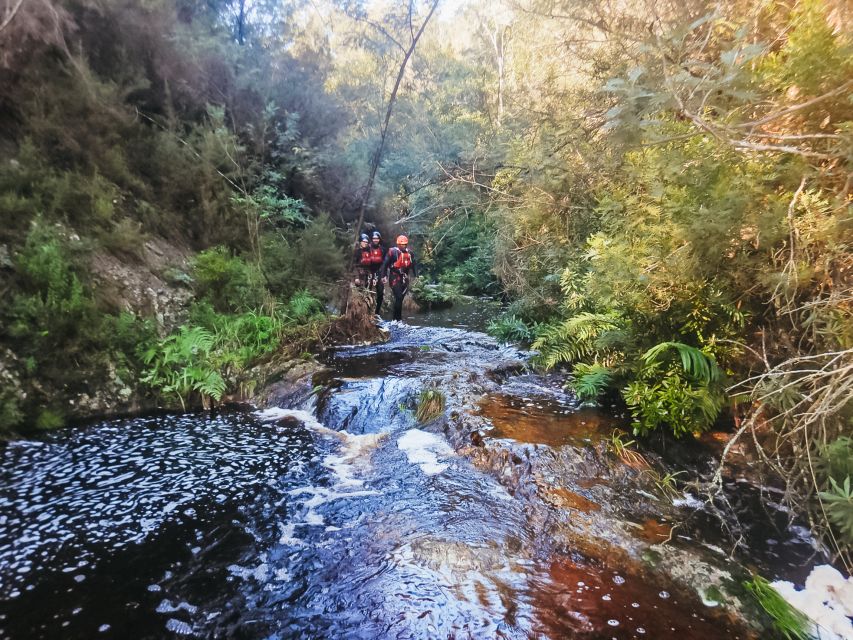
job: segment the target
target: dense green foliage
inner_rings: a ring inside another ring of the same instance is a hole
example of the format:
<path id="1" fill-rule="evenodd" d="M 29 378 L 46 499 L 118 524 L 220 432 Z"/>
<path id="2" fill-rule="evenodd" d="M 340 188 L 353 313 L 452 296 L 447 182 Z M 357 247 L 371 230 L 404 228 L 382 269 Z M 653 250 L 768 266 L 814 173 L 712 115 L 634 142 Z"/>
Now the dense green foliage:
<path id="1" fill-rule="evenodd" d="M 745 431 L 758 429 L 768 468 L 789 483 L 795 505 L 823 519 L 816 493 L 843 492 L 844 477 L 835 478 L 838 489 L 811 473 L 809 460 L 826 444 L 849 431 L 853 414 L 853 319 L 851 315 L 851 208 L 850 151 L 853 146 L 853 19 L 847 6 L 810 0 L 784 4 L 734 0 L 709 4 L 699 0 L 655 6 L 633 3 L 605 6 L 573 0 L 528 0 L 488 6 L 473 1 L 451 26 L 439 25 L 422 50 L 424 72 L 402 98 L 400 127 L 394 134 L 384 177 L 394 177 L 396 218 L 422 248 L 427 273 L 466 292 L 495 292 L 495 281 L 511 306 L 489 329 L 500 338 L 532 342 L 542 367 L 572 369 L 570 384 L 583 399 L 620 396 L 632 414 L 637 434 L 661 429 L 682 437 L 737 418 Z"/>
<path id="2" fill-rule="evenodd" d="M 639 435 L 662 429 L 681 438 L 737 417 L 741 434 L 757 431 L 765 464 L 789 484 L 789 498 L 835 532 L 842 552 L 849 527 L 839 444 L 853 423 L 853 319 L 851 315 L 851 150 L 853 146 L 853 17 L 844 3 L 800 0 L 787 4 L 742 0 L 607 4 L 558 0 L 485 3 L 473 0 L 431 22 L 401 78 L 374 186 L 365 205 L 367 230 L 408 234 L 425 276 L 412 293 L 426 306 L 449 304 L 458 294 L 503 296 L 509 308 L 489 326 L 496 337 L 532 343 L 539 367 L 565 369 L 569 385 L 584 400 L 622 397 Z M 249 365 L 287 342 L 288 332 L 321 312 L 342 280 L 394 79 L 423 3 L 258 2 L 246 17 L 228 2 L 49 0 L 24 4 L 0 37 L 0 83 L 0 284 L 9 302 L 0 311 L 0 430 L 58 423 L 73 399 L 107 382 L 145 378 L 166 395 L 217 398 Z M 154 294 L 166 283 L 181 299 L 171 308 Z M 123 291 L 129 272 L 151 274 Z M 821 459 L 829 471 L 814 470 L 811 460 Z"/>
<path id="3" fill-rule="evenodd" d="M 322 303 L 306 291 L 300 290 L 286 304 L 277 305 L 270 315 L 251 310 L 240 313 L 220 313 L 209 301 L 202 301 L 193 305 L 189 315 L 190 325 L 183 325 L 174 333 L 152 343 L 141 353 L 145 366 L 142 381 L 167 398 L 177 399 L 183 407 L 188 399 L 198 398 L 203 406 L 210 406 L 211 400 L 220 401 L 229 388 L 233 393 L 242 392 L 246 385 L 252 385 L 254 381 L 246 379 L 244 375 L 250 367 L 279 348 L 284 340 L 290 339 L 298 343 L 311 333 L 311 325 L 324 317 Z M 242 282 L 243 270 L 238 270 L 236 280 Z M 233 287 L 235 282 L 226 282 L 227 287 Z"/>
<path id="4" fill-rule="evenodd" d="M 0 312 L 0 374 L 8 384 L 0 397 L 0 431 L 61 424 L 65 415 L 77 413 L 74 397 L 117 385 L 127 397 L 142 379 L 181 398 L 192 388 L 217 398 L 223 386 L 211 377 L 196 365 L 223 352 L 256 351 L 247 318 L 278 318 L 278 306 L 305 288 L 313 295 L 307 309 L 295 309 L 303 319 L 333 297 L 344 270 L 346 251 L 338 227 L 352 216 L 353 199 L 362 183 L 348 158 L 341 157 L 335 140 L 347 125 L 345 102 L 326 88 L 335 71 L 328 57 L 329 38 L 309 40 L 292 19 L 299 9 L 270 3 L 256 7 L 235 35 L 235 16 L 227 3 L 120 2 L 103 4 L 86 0 L 62 0 L 55 3 L 23 3 L 0 35 L 0 145 L 4 158 L 0 163 L 0 286 L 9 301 Z M 195 341 L 201 326 L 191 325 L 161 341 L 157 338 L 190 318 L 181 291 L 189 287 L 197 301 L 208 303 L 217 314 L 234 314 L 232 342 L 247 339 L 241 346 L 222 347 L 223 315 L 210 349 Z M 164 307 L 163 282 L 175 289 Z M 128 280 L 128 272 L 152 273 L 152 277 Z M 157 375 L 139 357 L 160 363 Z"/>

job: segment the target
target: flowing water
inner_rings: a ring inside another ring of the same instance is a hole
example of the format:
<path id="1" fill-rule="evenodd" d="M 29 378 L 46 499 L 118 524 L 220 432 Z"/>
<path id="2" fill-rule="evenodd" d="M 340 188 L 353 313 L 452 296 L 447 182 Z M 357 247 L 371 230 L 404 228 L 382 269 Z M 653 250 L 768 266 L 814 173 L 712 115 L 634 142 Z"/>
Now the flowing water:
<path id="1" fill-rule="evenodd" d="M 441 328 L 391 324 L 391 340 L 385 345 L 340 349 L 327 357 L 328 368 L 309 383 L 323 390 L 295 406 L 114 420 L 53 434 L 42 440 L 8 443 L 0 451 L 0 638 L 159 638 L 163 637 L 244 638 L 748 638 L 749 633 L 666 571 L 666 548 L 675 548 L 670 563 L 712 567 L 728 563 L 718 546 L 688 530 L 673 530 L 678 513 L 701 511 L 689 499 L 662 507 L 660 497 L 632 490 L 630 464 L 602 464 L 597 447 L 619 421 L 592 410 L 580 410 L 554 380 L 523 373 L 524 355 L 466 327 L 470 314 Z M 421 426 L 414 418 L 414 401 L 425 386 L 441 388 L 447 397 L 446 417 Z M 809 541 L 779 540 L 805 557 Z M 782 553 L 795 566 L 803 559 Z"/>

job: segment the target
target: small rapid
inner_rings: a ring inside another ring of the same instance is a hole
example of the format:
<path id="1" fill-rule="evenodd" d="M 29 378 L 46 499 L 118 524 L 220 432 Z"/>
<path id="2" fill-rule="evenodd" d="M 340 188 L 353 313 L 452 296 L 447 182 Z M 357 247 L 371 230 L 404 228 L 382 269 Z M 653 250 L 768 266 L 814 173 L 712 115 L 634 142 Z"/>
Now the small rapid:
<path id="1" fill-rule="evenodd" d="M 465 327 L 390 324 L 387 344 L 337 349 L 324 357 L 325 368 L 304 384 L 311 388 L 287 406 L 112 420 L 52 434 L 39 441 L 7 443 L 0 450 L 0 637 L 233 638 L 748 638 L 752 633 L 728 617 L 712 598 L 703 598 L 673 576 L 672 565 L 694 564 L 708 572 L 724 572 L 728 560 L 699 538 L 675 535 L 672 523 L 681 508 L 635 492 L 630 467 L 604 464 L 596 448 L 616 424 L 598 411 L 579 409 L 554 380 L 523 372 L 528 355 Z M 444 415 L 423 425 L 414 418 L 417 396 L 425 388 L 440 389 L 446 400 Z"/>

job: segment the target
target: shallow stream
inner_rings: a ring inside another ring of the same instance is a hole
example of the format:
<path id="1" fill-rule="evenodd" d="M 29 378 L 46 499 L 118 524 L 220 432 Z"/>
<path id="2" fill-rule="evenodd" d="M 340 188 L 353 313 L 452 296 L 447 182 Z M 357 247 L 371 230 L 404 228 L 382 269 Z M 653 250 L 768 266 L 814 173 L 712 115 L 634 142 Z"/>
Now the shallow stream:
<path id="1" fill-rule="evenodd" d="M 384 345 L 340 349 L 326 356 L 327 369 L 306 382 L 315 392 L 287 406 L 113 420 L 52 434 L 39 441 L 14 442 L 0 447 L 0 637 L 5 638 L 602 638 L 747 638 L 755 635 L 717 605 L 724 596 L 700 585 L 734 578 L 746 563 L 783 577 L 796 576 L 813 553 L 806 535 L 782 522 L 772 536 L 762 529 L 755 535 L 755 558 L 731 560 L 725 538 L 692 495 L 660 495 L 630 460 L 614 460 L 604 446 L 620 419 L 589 409 L 580 410 L 555 380 L 525 373 L 526 354 L 499 344 L 467 324 L 483 320 L 477 313 L 446 318 L 445 327 L 390 324 L 391 340 Z M 414 419 L 415 399 L 426 386 L 441 389 L 448 402 L 443 416 L 424 425 Z"/>

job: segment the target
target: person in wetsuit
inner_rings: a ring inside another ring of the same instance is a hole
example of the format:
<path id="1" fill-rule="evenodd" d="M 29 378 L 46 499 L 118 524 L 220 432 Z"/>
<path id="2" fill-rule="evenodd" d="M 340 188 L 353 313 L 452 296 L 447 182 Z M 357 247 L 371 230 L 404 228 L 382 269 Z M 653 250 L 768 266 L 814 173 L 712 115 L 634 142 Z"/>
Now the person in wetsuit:
<path id="1" fill-rule="evenodd" d="M 353 265 L 355 273 L 355 285 L 369 288 L 369 281 L 371 274 L 372 261 L 368 235 L 361 233 L 359 245 L 356 247 L 353 258 Z"/>
<path id="2" fill-rule="evenodd" d="M 370 247 L 371 276 L 373 281 L 371 283 L 370 288 L 375 290 L 376 298 L 376 306 L 375 311 L 377 315 L 381 312 L 381 308 L 384 298 L 384 292 L 385 286 L 383 280 L 380 274 L 387 252 L 381 241 L 381 236 L 380 231 L 376 230 L 372 232 Z"/>
<path id="3" fill-rule="evenodd" d="M 417 264 L 414 256 L 408 247 L 408 238 L 404 235 L 400 235 L 396 240 L 396 246 L 389 249 L 382 266 L 381 275 L 383 282 L 388 281 L 394 295 L 393 320 L 401 320 L 403 301 L 405 296 L 409 289 L 410 277 L 417 277 Z"/>

